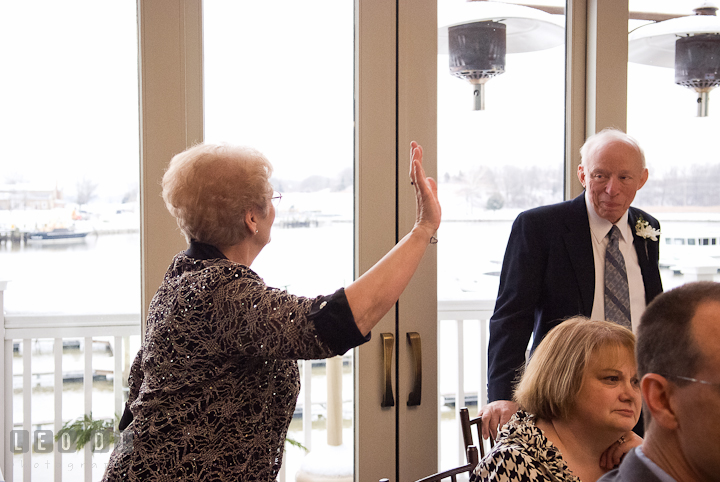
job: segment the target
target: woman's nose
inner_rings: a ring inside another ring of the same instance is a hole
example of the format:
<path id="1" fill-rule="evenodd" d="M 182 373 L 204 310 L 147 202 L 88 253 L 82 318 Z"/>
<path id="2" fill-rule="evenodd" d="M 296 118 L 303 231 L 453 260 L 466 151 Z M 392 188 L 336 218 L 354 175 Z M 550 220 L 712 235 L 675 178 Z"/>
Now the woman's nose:
<path id="1" fill-rule="evenodd" d="M 634 401 L 640 398 L 640 393 L 639 388 L 632 382 L 628 382 L 623 385 L 623 389 L 621 395 L 622 400 Z"/>

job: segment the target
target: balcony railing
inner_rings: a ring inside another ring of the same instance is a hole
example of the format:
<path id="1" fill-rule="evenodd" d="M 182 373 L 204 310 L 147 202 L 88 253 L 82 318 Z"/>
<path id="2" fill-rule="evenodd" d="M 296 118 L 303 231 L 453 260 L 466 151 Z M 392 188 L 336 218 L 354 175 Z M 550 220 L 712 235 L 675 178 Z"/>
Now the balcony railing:
<path id="1" fill-rule="evenodd" d="M 26 315 L 4 316 L 3 303 L 3 293 L 7 282 L 0 282 L 0 328 L 3 342 L 0 346 L 0 381 L 4 395 L 0 400 L 2 415 L 0 419 L 0 452 L 2 456 L 0 469 L 8 482 L 14 481 L 14 462 L 16 450 L 22 452 L 22 479 L 29 482 L 32 477 L 32 454 L 38 442 L 35 434 L 50 423 L 52 428 L 45 434 L 57 434 L 63 426 L 63 339 L 80 339 L 84 344 L 84 361 L 82 375 L 74 374 L 75 379 L 83 378 L 83 413 L 88 414 L 92 412 L 93 395 L 92 391 L 94 371 L 92 346 L 94 337 L 111 337 L 116 355 L 121 353 L 130 336 L 138 335 L 140 330 L 139 314 L 99 315 L 88 314 L 76 315 Z M 32 420 L 32 387 L 39 382 L 39 376 L 52 376 L 54 403 L 52 420 Z M 45 374 L 33 369 L 32 362 L 33 343 L 47 339 L 52 340 L 54 360 L 53 369 Z M 113 383 L 114 413 L 122 413 L 124 405 L 122 356 L 114 356 Z M 51 440 L 53 457 L 52 476 L 45 480 L 62 480 L 63 458 L 59 445 Z M 85 480 L 91 480 L 93 467 L 91 443 L 84 447 L 82 467 Z M 19 383 L 22 395 L 22 422 L 15 425 L 13 393 Z M 15 346 L 22 357 L 22 376 L 13 374 L 13 361 Z M 13 431 L 23 431 L 31 437 L 27 442 L 32 446 L 27 450 L 20 435 L 13 437 Z M 47 444 L 47 438 L 41 444 Z"/>
<path id="2" fill-rule="evenodd" d="M 24 315 L 3 316 L 3 295 L 7 283 L 0 281 L 0 328 L 3 342 L 0 346 L 0 382 L 5 396 L 0 397 L 0 455 L 0 472 L 8 482 L 13 482 L 15 474 L 22 473 L 22 480 L 62 480 L 62 474 L 68 464 L 63 464 L 63 454 L 58 443 L 52 443 L 52 458 L 48 452 L 48 466 L 40 478 L 33 474 L 33 448 L 23 451 L 21 456 L 14 454 L 21 448 L 9 434 L 14 430 L 32 434 L 40 428 L 56 435 L 66 421 L 63 416 L 63 382 L 68 376 L 68 367 L 63 368 L 63 341 L 80 340 L 84 348 L 82 374 L 72 374 L 75 381 L 82 379 L 82 414 L 90 414 L 93 410 L 93 379 L 98 373 L 98 367 L 93 367 L 93 342 L 101 338 L 112 340 L 113 368 L 106 378 L 112 378 L 114 414 L 122 414 L 128 388 L 123 383 L 134 354 L 129 352 L 129 338 L 140 334 L 140 314 Z M 485 373 L 487 337 L 487 323 L 493 308 L 493 301 L 440 301 L 438 305 L 438 329 L 442 342 L 438 346 L 438 362 L 443 364 L 443 370 L 455 373 L 455 380 L 450 389 L 441 391 L 441 409 L 438 413 L 439 424 L 442 411 L 454 406 L 454 420 L 458 421 L 459 408 L 485 400 Z M 298 415 L 302 417 L 303 446 L 312 447 L 312 406 L 326 401 L 313 400 L 311 363 L 301 363 L 303 389 L 298 405 Z M 33 420 L 32 387 L 40 382 L 41 377 L 44 384 L 53 388 L 53 416 L 46 420 Z M 463 463 L 464 453 L 458 423 L 444 424 L 451 427 L 449 436 L 456 442 L 451 444 L 448 464 Z M 42 341 L 45 346 L 52 346 L 53 361 L 51 370 L 33 366 L 33 347 Z M 97 477 L 98 467 L 93 478 L 93 455 L 90 443 L 81 451 L 81 469 L 85 482 Z M 13 394 L 19 387 L 21 391 L 22 416 L 13 404 Z M 13 374 L 13 360 L 20 365 L 20 356 L 22 369 Z M 467 384 L 468 372 L 476 373 L 471 382 Z M 284 467 L 278 480 L 284 482 L 286 478 Z M 20 457 L 22 469 L 17 468 Z"/>
<path id="3" fill-rule="evenodd" d="M 454 379 L 446 390 L 442 380 L 439 380 L 440 403 L 438 417 L 440 439 L 439 443 L 441 470 L 466 463 L 464 445 L 459 425 L 459 410 L 468 405 L 483 406 L 487 399 L 487 365 L 488 321 L 494 309 L 494 300 L 438 300 L 438 376 L 444 378 L 454 374 Z M 454 407 L 454 417 L 451 417 L 452 423 L 442 423 L 443 411 L 449 407 Z"/>

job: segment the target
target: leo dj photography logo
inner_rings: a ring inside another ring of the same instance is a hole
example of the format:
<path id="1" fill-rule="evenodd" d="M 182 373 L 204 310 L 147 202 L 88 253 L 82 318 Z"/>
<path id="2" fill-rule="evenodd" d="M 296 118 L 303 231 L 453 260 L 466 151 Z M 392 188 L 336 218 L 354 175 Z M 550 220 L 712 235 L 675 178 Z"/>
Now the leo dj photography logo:
<path id="1" fill-rule="evenodd" d="M 93 453 L 106 453 L 111 451 L 116 444 L 121 450 L 131 450 L 133 434 L 129 431 L 119 432 L 108 429 L 86 431 L 79 435 L 70 431 L 60 431 L 57 436 L 50 430 L 36 430 L 32 432 L 25 430 L 11 430 L 9 444 L 11 453 L 18 454 L 26 453 L 30 451 L 37 454 L 53 454 L 55 447 L 59 453 L 72 453 L 82 449 L 89 443 Z"/>

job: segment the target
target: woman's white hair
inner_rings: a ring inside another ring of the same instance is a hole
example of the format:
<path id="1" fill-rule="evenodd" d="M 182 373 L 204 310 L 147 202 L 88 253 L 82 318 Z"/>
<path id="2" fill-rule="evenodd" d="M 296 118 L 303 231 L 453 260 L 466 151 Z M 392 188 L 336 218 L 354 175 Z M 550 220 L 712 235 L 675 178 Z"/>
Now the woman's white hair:
<path id="1" fill-rule="evenodd" d="M 267 215 L 268 201 L 273 189 L 269 181 L 272 171 L 272 166 L 262 153 L 250 147 L 221 144 L 200 143 L 173 157 L 162 179 L 162 196 L 169 211 L 176 219 L 179 227 L 188 241 L 194 240 L 222 248 L 237 244 L 249 234 L 245 225 L 245 214 L 251 209 L 256 209 L 263 215 Z"/>

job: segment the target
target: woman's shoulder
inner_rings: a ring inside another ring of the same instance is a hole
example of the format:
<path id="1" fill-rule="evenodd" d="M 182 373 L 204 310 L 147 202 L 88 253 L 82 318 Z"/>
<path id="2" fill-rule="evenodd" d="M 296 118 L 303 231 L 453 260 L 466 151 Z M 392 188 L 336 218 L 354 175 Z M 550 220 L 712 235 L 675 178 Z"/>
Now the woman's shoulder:
<path id="1" fill-rule="evenodd" d="M 474 482 L 518 482 L 528 480 L 543 482 L 554 480 L 547 476 L 547 472 L 541 461 L 532 457 L 520 445 L 504 444 L 498 445 L 480 462 L 470 480 Z"/>
<path id="2" fill-rule="evenodd" d="M 535 444 L 539 438 L 544 438 L 541 430 L 536 425 L 536 416 L 522 410 L 518 410 L 511 418 L 498 432 L 497 441 L 499 445 L 506 444 L 510 445 L 515 444 L 524 445 Z"/>
<path id="3" fill-rule="evenodd" d="M 264 287 L 264 280 L 247 266 L 225 259 L 214 258 L 210 259 L 200 259 L 188 256 L 184 252 L 177 254 L 166 274 L 166 280 L 189 281 L 194 284 L 197 280 L 202 280 L 205 287 L 229 283 L 248 283 Z"/>
<path id="4" fill-rule="evenodd" d="M 215 303 L 232 303 L 236 301 L 241 304 L 249 298 L 256 300 L 277 297 L 281 291 L 267 286 L 262 278 L 248 267 L 225 259 L 197 259 L 181 253 L 175 257 L 151 303 L 151 307 L 158 306 L 162 312 L 166 311 L 168 306 L 183 305 L 187 302 L 193 301 L 193 305 L 196 309 L 203 301 Z"/>
<path id="5" fill-rule="evenodd" d="M 580 482 L 568 470 L 566 465 L 559 452 L 548 440 L 536 425 L 534 416 L 523 411 L 518 411 L 511 419 L 499 432 L 495 447 L 491 451 L 486 458 L 482 460 L 475 472 L 475 481 L 513 482 L 522 480 L 545 481 L 561 480 L 565 481 Z"/>
<path id="6" fill-rule="evenodd" d="M 530 473 L 535 471 L 540 461 L 535 455 L 537 451 L 537 444 L 542 441 L 539 439 L 533 416 L 523 411 L 520 411 L 513 415 L 509 422 L 500 429 L 495 445 L 486 458 L 482 460 L 475 472 L 480 476 L 480 480 L 505 480 L 509 481 L 520 480 L 519 473 Z M 497 478 L 499 474 L 503 474 L 503 478 Z M 537 480 L 533 478 L 529 480 Z"/>

